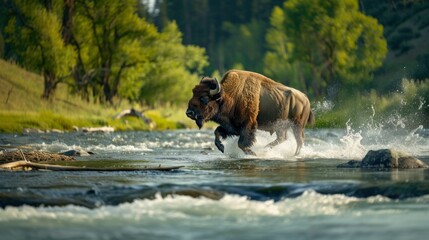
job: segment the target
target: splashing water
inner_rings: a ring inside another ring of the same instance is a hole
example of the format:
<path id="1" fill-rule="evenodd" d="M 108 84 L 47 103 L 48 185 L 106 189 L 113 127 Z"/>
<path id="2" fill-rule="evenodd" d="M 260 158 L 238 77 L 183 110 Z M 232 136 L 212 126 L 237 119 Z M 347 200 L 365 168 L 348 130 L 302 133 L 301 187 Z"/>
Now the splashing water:
<path id="1" fill-rule="evenodd" d="M 256 158 L 261 159 L 268 159 L 272 160 L 275 159 L 290 160 L 295 161 L 296 159 L 294 156 L 296 146 L 296 142 L 294 137 L 292 131 L 289 130 L 287 135 L 288 139 L 284 142 L 272 148 L 266 148 L 265 146 L 276 139 L 276 135 L 275 133 L 271 135 L 267 132 L 258 130 L 256 133 L 256 141 L 251 149 L 257 154 Z M 238 137 L 232 137 L 227 139 L 226 139 L 224 143 L 225 147 L 225 154 L 231 158 L 245 158 L 247 159 L 256 157 L 245 155 L 244 153 L 238 146 Z"/>
<path id="2" fill-rule="evenodd" d="M 342 157 L 347 159 L 352 158 L 357 158 L 355 157 L 362 158 L 366 151 L 364 147 L 362 146 L 361 142 L 363 138 L 361 134 L 361 131 L 357 132 L 355 132 L 352 128 L 352 124 L 350 123 L 350 119 L 349 119 L 346 124 L 346 135 L 341 138 L 340 140 L 343 144 L 343 146 Z"/>
<path id="3" fill-rule="evenodd" d="M 335 105 L 332 101 L 326 100 L 321 100 L 323 101 L 317 101 L 314 105 L 315 107 L 311 110 L 316 114 L 323 113 L 331 111 L 334 107 Z"/>

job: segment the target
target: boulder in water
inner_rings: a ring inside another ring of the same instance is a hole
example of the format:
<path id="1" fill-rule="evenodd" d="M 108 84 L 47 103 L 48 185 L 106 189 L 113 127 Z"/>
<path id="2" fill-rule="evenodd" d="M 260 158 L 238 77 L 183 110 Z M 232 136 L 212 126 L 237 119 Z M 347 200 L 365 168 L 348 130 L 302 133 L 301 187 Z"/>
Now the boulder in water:
<path id="1" fill-rule="evenodd" d="M 94 154 L 94 153 L 90 151 L 80 150 L 76 150 L 72 149 L 74 150 L 70 150 L 63 152 L 59 153 L 59 154 L 67 156 L 89 156 Z"/>
<path id="2" fill-rule="evenodd" d="M 344 168 L 354 168 L 373 169 L 371 168 L 380 169 L 399 169 L 422 168 L 428 168 L 429 166 L 422 161 L 416 158 L 394 150 L 392 149 L 381 149 L 379 150 L 370 150 L 362 160 L 363 161 L 359 161 L 353 160 L 343 164 L 338 165 L 337 167 Z"/>

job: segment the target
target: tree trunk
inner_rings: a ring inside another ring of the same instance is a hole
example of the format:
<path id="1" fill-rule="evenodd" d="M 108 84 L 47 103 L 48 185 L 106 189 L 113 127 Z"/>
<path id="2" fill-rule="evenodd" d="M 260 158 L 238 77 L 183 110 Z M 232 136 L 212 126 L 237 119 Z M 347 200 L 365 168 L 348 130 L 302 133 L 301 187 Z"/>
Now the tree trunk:
<path id="1" fill-rule="evenodd" d="M 112 90 L 110 84 L 110 67 L 108 66 L 104 66 L 101 71 L 100 76 L 102 82 L 103 88 L 104 97 L 103 102 L 106 103 L 113 105 L 113 97 Z"/>
<path id="2" fill-rule="evenodd" d="M 71 43 L 73 39 L 72 29 L 73 27 L 73 22 L 74 4 L 74 0 L 64 0 L 63 18 L 62 21 L 62 36 L 64 41 L 66 45 Z"/>
<path id="3" fill-rule="evenodd" d="M 41 97 L 46 100 L 52 100 L 53 95 L 56 89 L 57 83 L 58 85 L 58 81 L 56 78 L 55 74 L 50 72 L 45 72 L 44 75 L 44 88 L 43 93 Z"/>

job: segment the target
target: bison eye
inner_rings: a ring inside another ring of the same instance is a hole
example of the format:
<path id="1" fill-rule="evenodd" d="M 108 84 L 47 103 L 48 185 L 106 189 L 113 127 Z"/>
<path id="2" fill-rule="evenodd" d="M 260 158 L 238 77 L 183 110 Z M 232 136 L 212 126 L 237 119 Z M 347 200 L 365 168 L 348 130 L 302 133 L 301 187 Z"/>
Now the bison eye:
<path id="1" fill-rule="evenodd" d="M 209 101 L 209 98 L 207 96 L 204 96 L 200 97 L 200 100 L 202 104 L 207 105 Z"/>

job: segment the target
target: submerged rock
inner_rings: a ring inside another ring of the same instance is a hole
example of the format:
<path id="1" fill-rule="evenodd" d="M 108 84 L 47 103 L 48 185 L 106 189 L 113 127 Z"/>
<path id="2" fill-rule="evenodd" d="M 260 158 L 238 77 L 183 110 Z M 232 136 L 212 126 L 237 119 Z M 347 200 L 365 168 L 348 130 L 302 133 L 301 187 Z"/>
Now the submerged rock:
<path id="1" fill-rule="evenodd" d="M 352 160 L 348 161 L 348 162 L 337 165 L 337 168 L 360 168 L 361 166 L 361 161 L 357 160 Z"/>
<path id="2" fill-rule="evenodd" d="M 59 154 L 67 156 L 89 156 L 94 154 L 94 153 L 90 151 L 80 150 L 70 150 L 63 152 L 59 153 Z"/>
<path id="3" fill-rule="evenodd" d="M 416 158 L 394 150 L 392 149 L 382 149 L 380 150 L 370 150 L 366 155 L 361 161 L 352 160 L 346 163 L 338 165 L 337 167 L 342 168 L 362 168 L 369 169 L 367 168 L 386 169 L 399 169 L 422 168 L 428 168 L 429 166 L 422 161 Z"/>

